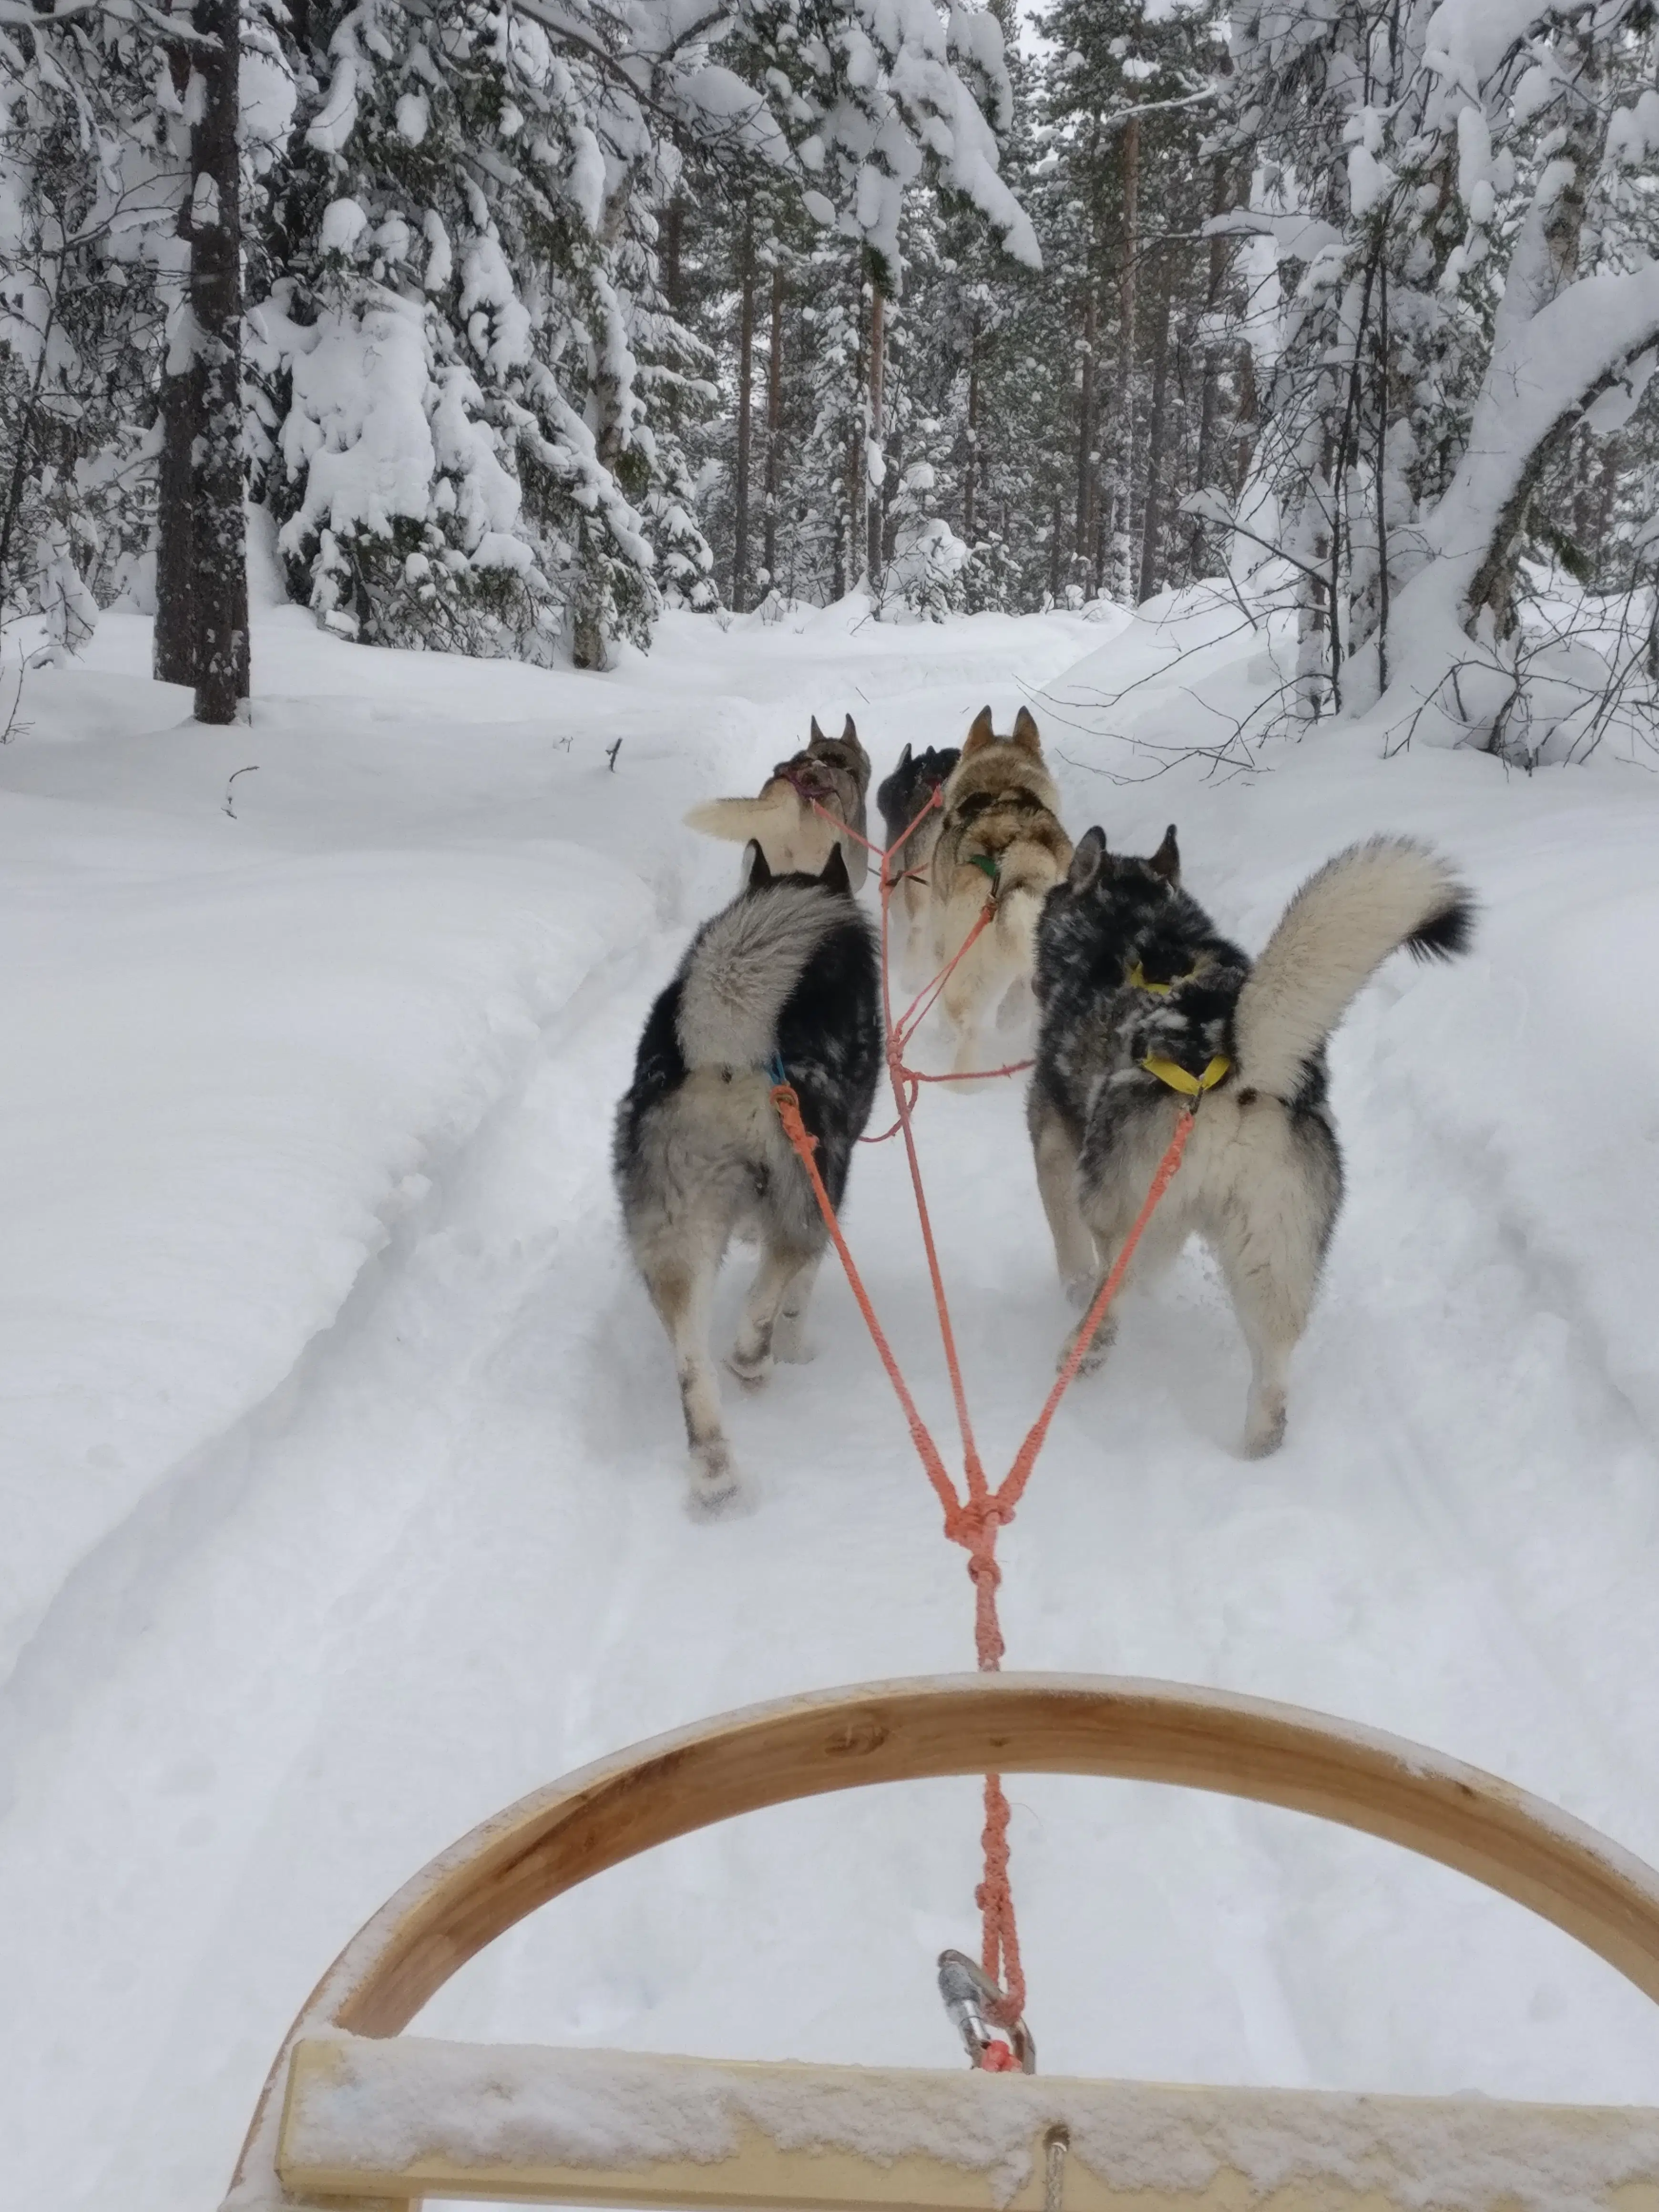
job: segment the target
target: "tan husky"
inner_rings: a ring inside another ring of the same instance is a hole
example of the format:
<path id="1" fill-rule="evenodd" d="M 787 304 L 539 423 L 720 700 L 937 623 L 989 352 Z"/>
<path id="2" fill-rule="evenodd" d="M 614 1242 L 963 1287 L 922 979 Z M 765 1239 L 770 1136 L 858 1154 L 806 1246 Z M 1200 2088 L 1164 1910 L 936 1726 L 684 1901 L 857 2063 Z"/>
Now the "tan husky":
<path id="1" fill-rule="evenodd" d="M 1037 917 L 1048 890 L 1065 876 L 1073 850 L 1059 818 L 1059 795 L 1043 762 L 1037 725 L 1026 708 L 1019 708 L 1010 738 L 997 738 L 988 706 L 975 720 L 944 792 L 942 819 L 931 868 L 932 931 L 936 963 L 943 967 L 962 947 L 991 896 L 995 896 L 995 917 L 958 963 L 944 988 L 941 1002 L 955 1034 L 954 1072 L 965 1073 L 982 1065 L 981 1033 L 1011 989 L 1030 986 Z"/>
<path id="2" fill-rule="evenodd" d="M 693 807 L 684 818 L 687 827 L 714 837 L 745 845 L 751 840 L 759 843 L 771 873 L 821 874 L 836 844 L 842 848 L 851 886 L 855 892 L 865 881 L 869 860 L 865 844 L 857 841 L 866 834 L 866 798 L 872 768 L 849 714 L 840 738 L 827 738 L 813 718 L 808 745 L 774 769 L 757 798 L 718 798 Z M 814 805 L 815 801 L 858 836 L 841 837 Z"/>

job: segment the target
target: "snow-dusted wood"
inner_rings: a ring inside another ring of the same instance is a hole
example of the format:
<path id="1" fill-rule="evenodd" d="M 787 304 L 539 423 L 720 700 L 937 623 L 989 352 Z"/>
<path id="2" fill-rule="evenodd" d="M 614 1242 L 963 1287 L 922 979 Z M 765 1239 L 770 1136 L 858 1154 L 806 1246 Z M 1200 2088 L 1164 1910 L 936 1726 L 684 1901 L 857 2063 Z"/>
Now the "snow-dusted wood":
<path id="1" fill-rule="evenodd" d="M 278 2164 L 296 2197 L 413 2195 L 582 2205 L 830 2212 L 1043 2212 L 1048 2142 L 1063 2130 L 1065 2212 L 1147 2212 L 1172 2206 L 1252 2207 L 1254 2212 L 1370 2212 L 1431 2203 L 1438 2211 L 1659 2212 L 1659 2112 L 1110 2082 L 847 2067 L 720 2063 L 664 2056 L 494 2048 L 417 2039 L 304 2042 L 296 2049 Z"/>
<path id="2" fill-rule="evenodd" d="M 1012 1674 L 896 1681 L 791 1698 L 728 1715 L 605 1759 L 527 1798 L 478 1827 L 410 1881 L 353 1940 L 306 2004 L 273 2068 L 232 2190 L 239 2205 L 282 2200 L 275 2168 L 277 2103 L 295 2042 L 329 2031 L 393 2037 L 468 1958 L 545 1902 L 607 1868 L 685 1832 L 769 1805 L 870 1784 L 981 1772 L 1066 1772 L 1174 1784 L 1269 1802 L 1347 1825 L 1438 1860 L 1527 1906 L 1577 1938 L 1652 1996 L 1659 1999 L 1659 1875 L 1579 1822 L 1492 1777 L 1403 1741 L 1294 1708 L 1217 1692 L 1137 1680 Z"/>

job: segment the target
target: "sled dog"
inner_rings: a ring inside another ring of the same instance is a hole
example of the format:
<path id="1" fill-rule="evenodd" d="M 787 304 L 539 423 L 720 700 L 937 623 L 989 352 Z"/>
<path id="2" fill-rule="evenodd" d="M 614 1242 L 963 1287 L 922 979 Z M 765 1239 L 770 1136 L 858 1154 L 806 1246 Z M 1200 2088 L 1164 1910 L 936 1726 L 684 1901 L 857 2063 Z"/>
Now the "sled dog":
<path id="1" fill-rule="evenodd" d="M 884 822 L 885 847 L 890 849 L 920 813 L 930 797 L 943 787 L 960 758 L 960 748 L 929 748 L 917 757 L 907 743 L 893 771 L 877 788 L 877 804 Z M 895 901 L 905 919 L 908 950 L 927 937 L 927 921 L 930 911 L 929 866 L 939 834 L 941 815 L 936 806 L 905 840 L 902 850 L 893 855 L 891 868 L 898 885 Z"/>
<path id="2" fill-rule="evenodd" d="M 744 1386 L 759 1388 L 776 1359 L 800 1359 L 802 1322 L 827 1236 L 808 1177 L 785 1135 L 769 1095 L 781 1069 L 798 1092 L 804 1124 L 817 1140 L 817 1161 L 832 1202 L 842 1205 L 854 1145 L 869 1119 L 883 1058 L 878 966 L 873 932 L 853 899 L 843 853 L 833 845 L 821 872 L 773 872 L 757 842 L 747 852 L 745 886 L 737 898 L 702 926 L 649 1017 L 639 1045 L 632 1082 L 617 1112 L 612 1164 L 629 1243 L 673 1350 L 688 1440 L 693 1510 L 716 1510 L 742 1487 L 725 1432 L 709 1335 L 715 1279 L 732 1237 L 757 1241 L 762 1253 L 728 1364 Z"/>
<path id="3" fill-rule="evenodd" d="M 1388 957 L 1403 945 L 1420 958 L 1450 958 L 1468 948 L 1475 909 L 1469 892 L 1433 851 L 1409 839 L 1379 836 L 1339 854 L 1302 885 L 1254 965 L 1182 889 L 1175 826 L 1149 860 L 1112 854 L 1097 827 L 1079 842 L 1065 881 L 1049 894 L 1038 924 L 1036 985 L 1042 1018 L 1027 1109 L 1040 1189 L 1063 1280 L 1076 1304 L 1088 1305 L 1138 1213 L 1188 1094 L 1207 1083 L 1180 1170 L 1144 1235 L 1130 1273 L 1137 1282 L 1154 1278 L 1196 1231 L 1215 1252 L 1250 1354 L 1253 1371 L 1242 1449 L 1251 1457 L 1272 1453 L 1284 1438 L 1287 1363 L 1306 1326 L 1343 1191 L 1342 1160 L 1327 1097 L 1326 1042 L 1359 988 Z M 1109 1310 L 1085 1364 L 1103 1358 L 1115 1324 Z"/>
<path id="4" fill-rule="evenodd" d="M 814 717 L 807 746 L 775 767 L 755 799 L 720 798 L 701 803 L 684 817 L 688 827 L 717 838 L 741 843 L 758 842 L 773 874 L 793 872 L 820 874 L 833 845 L 842 848 L 852 890 L 861 888 L 868 868 L 866 847 L 853 837 L 840 837 L 811 803 L 815 800 L 860 838 L 867 834 L 866 803 L 872 767 L 849 714 L 840 738 L 826 738 Z"/>
<path id="5" fill-rule="evenodd" d="M 957 955 L 994 891 L 996 917 L 950 975 L 940 1000 L 957 1038 L 953 1068 L 960 1073 L 981 1065 L 981 1030 L 1011 989 L 1031 978 L 1036 920 L 1045 896 L 1066 872 L 1073 848 L 1059 819 L 1059 796 L 1043 762 L 1037 725 L 1026 708 L 1018 710 L 1011 738 L 998 738 L 988 706 L 975 720 L 945 787 L 941 823 L 932 858 L 930 889 L 933 947 L 939 968 Z"/>

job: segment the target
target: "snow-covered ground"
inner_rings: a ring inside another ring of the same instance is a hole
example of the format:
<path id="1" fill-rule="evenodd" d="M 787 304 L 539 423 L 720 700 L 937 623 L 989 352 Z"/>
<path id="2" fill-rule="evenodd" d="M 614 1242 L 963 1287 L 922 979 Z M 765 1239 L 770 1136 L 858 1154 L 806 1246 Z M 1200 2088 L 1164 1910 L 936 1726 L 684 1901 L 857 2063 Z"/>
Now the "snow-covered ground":
<path id="1" fill-rule="evenodd" d="M 1313 864 L 1375 828 L 1430 833 L 1464 864 L 1486 907 L 1479 951 L 1453 970 L 1388 969 L 1338 1038 L 1334 1075 L 1351 1180 L 1324 1299 L 1297 1363 L 1287 1448 L 1259 1466 L 1233 1456 L 1245 1358 L 1211 1275 L 1194 1255 L 1064 1407 L 1003 1556 L 1011 1665 L 1153 1674 L 1291 1698 L 1419 1738 L 1523 1783 L 1659 1862 L 1659 783 L 1610 759 L 1514 780 L 1486 759 L 1325 733 L 1267 750 L 1267 773 L 1225 779 L 1145 746 L 1214 734 L 1278 679 L 1261 641 L 1202 611 L 1102 627 L 1069 616 L 882 629 L 835 611 L 767 629 L 671 618 L 653 654 L 605 678 L 364 651 L 275 609 L 258 619 L 253 727 L 209 734 L 149 676 L 146 625 L 109 617 L 84 669 L 31 677 L 0 773 L 0 1498 L 1 2202 L 10 2207 L 211 2212 L 280 2033 L 338 1944 L 421 1862 L 490 1810 L 601 1752 L 762 1696 L 969 1662 L 970 1595 L 843 1284 L 824 1274 L 815 1361 L 730 1410 L 757 1498 L 747 1517 L 692 1523 L 668 1356 L 621 1252 L 605 1168 L 609 1117 L 645 1010 L 693 922 L 730 891 L 737 855 L 678 828 L 694 798 L 750 787 L 819 720 L 853 711 L 882 775 L 903 742 L 957 742 L 975 709 L 1034 699 L 1077 830 L 1142 849 L 1176 818 L 1190 888 L 1252 946 Z M 1045 2071 L 1659 2102 L 1659 2014 L 1569 1939 L 1446 1872 L 1297 1816 L 1149 1788 L 1032 1778 L 1015 1790 L 1014 1869 Z M 977 1792 L 967 1781 L 815 1802 L 690 1838 L 566 1898 L 466 1969 L 422 2020 L 431 2032 L 721 2053 L 950 2064 L 957 2056 L 932 1984 L 941 1942 L 972 1942 Z M 1013 1085 L 924 1101 L 924 1148 L 987 1457 L 1003 1464 L 1041 1397 L 1065 1323 Z M 848 1226 L 901 1354 L 932 1413 L 947 1411 L 901 1158 L 892 1146 L 859 1156 Z"/>

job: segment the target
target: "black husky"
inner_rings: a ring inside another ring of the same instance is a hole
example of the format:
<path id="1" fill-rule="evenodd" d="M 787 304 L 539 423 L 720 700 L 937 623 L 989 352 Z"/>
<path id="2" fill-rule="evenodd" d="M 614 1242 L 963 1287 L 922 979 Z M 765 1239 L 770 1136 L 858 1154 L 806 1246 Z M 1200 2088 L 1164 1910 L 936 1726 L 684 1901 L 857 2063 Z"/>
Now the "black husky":
<path id="1" fill-rule="evenodd" d="M 941 789 L 960 758 L 960 748 L 929 748 L 917 757 L 907 743 L 893 772 L 878 787 L 877 802 L 884 826 L 884 844 L 890 849 L 921 811 L 931 794 Z M 909 837 L 892 863 L 893 876 L 901 881 L 896 902 L 905 918 L 908 945 L 926 946 L 930 906 L 929 869 L 942 822 L 942 811 L 935 806 Z"/>
<path id="2" fill-rule="evenodd" d="M 1253 1456 L 1274 1450 L 1284 1437 L 1287 1361 L 1306 1326 L 1342 1193 L 1341 1157 L 1327 1101 L 1326 1043 L 1355 994 L 1387 957 L 1403 945 L 1420 957 L 1449 957 L 1468 949 L 1474 910 L 1469 894 L 1436 854 L 1408 839 L 1379 836 L 1340 854 L 1302 885 L 1256 963 L 1221 935 L 1181 886 L 1174 826 L 1150 860 L 1114 855 L 1097 827 L 1078 844 L 1067 878 L 1049 893 L 1038 923 L 1035 986 L 1042 1013 L 1027 1112 L 1041 1189 L 1062 1278 L 1077 1304 L 1087 1304 L 1133 1223 L 1173 1133 L 1183 1096 L 1203 1099 L 1181 1167 L 1139 1247 L 1133 1273 L 1141 1280 L 1173 1259 L 1192 1232 L 1205 1237 L 1218 1258 L 1253 1359 L 1243 1449 Z M 1104 1356 L 1113 1329 L 1109 1313 L 1088 1363 Z"/>
<path id="3" fill-rule="evenodd" d="M 769 1093 L 781 1079 L 794 1086 L 829 1194 L 838 1210 L 844 1197 L 854 1146 L 868 1121 L 883 1061 L 878 959 L 872 928 L 854 901 L 843 853 L 835 845 L 821 875 L 771 873 L 758 843 L 749 846 L 744 890 L 697 932 L 672 983 L 657 1000 L 640 1042 L 632 1084 L 617 1113 L 612 1162 L 629 1244 L 673 1348 L 688 1437 L 694 1509 L 717 1509 L 741 1488 L 725 1432 L 709 1339 L 714 1279 L 733 1235 L 758 1240 L 762 1255 L 728 1364 L 746 1387 L 759 1388 L 776 1358 L 802 1358 L 801 1323 L 828 1237 L 807 1176 L 783 1132 Z"/>

